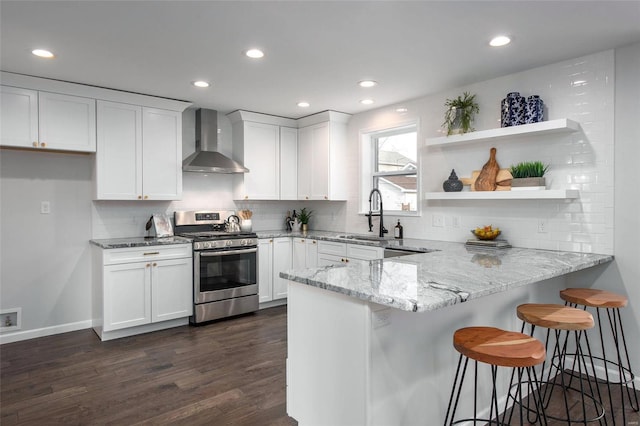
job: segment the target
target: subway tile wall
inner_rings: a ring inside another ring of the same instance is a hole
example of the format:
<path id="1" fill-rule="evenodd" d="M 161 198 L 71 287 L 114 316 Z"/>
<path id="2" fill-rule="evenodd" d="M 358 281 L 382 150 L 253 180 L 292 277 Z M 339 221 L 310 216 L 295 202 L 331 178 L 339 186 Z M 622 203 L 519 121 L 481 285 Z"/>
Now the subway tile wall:
<path id="1" fill-rule="evenodd" d="M 503 169 L 520 161 L 539 160 L 550 165 L 546 185 L 550 189 L 578 189 L 581 197 L 576 200 L 492 200 L 422 201 L 420 217 L 404 217 L 405 236 L 452 241 L 464 241 L 471 236 L 470 230 L 478 226 L 491 224 L 504 230 L 503 236 L 515 246 L 545 249 L 605 253 L 613 253 L 614 133 L 614 51 L 610 50 L 454 89 L 408 102 L 409 116 L 398 117 L 390 113 L 396 105 L 356 116 L 350 123 L 350 140 L 357 140 L 362 129 L 379 129 L 407 119 L 417 120 L 420 124 L 419 141 L 443 135 L 441 127 L 445 109 L 443 105 L 446 99 L 455 97 L 466 91 L 476 94 L 481 108 L 473 127 L 478 130 L 500 127 L 500 102 L 509 92 L 518 91 L 524 96 L 539 94 L 545 103 L 545 120 L 568 118 L 580 122 L 581 131 L 566 135 L 549 136 L 447 147 L 421 147 L 422 191 L 442 191 L 442 183 L 454 168 L 460 177 L 470 176 L 473 170 L 480 170 L 489 157 L 489 148 L 497 147 L 497 160 Z M 359 188 L 351 188 L 348 222 L 353 218 L 359 195 Z M 433 226 L 434 215 L 444 217 L 444 227 Z M 352 146 L 351 155 L 358 156 L 358 148 Z M 359 179 L 357 170 L 351 181 Z M 459 227 L 452 227 L 458 221 Z"/>

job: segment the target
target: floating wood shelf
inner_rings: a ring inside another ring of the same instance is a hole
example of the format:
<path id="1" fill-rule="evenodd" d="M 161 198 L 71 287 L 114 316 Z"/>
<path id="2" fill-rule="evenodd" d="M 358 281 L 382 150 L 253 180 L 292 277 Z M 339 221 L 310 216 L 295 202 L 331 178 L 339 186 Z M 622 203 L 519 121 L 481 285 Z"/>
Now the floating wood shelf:
<path id="1" fill-rule="evenodd" d="M 579 190 L 566 189 L 564 190 L 527 190 L 505 191 L 474 191 L 452 192 L 426 192 L 424 195 L 426 200 L 498 200 L 503 199 L 507 200 L 530 199 L 574 199 L 579 198 Z"/>
<path id="2" fill-rule="evenodd" d="M 455 135 L 426 139 L 426 146 L 448 146 L 456 144 L 475 143 L 485 141 L 494 141 L 506 139 L 520 139 L 532 136 L 541 136 L 550 134 L 567 133 L 577 132 L 580 128 L 580 123 L 569 119 L 557 119 L 554 120 L 516 126 L 477 131 L 472 132 L 459 135 Z"/>

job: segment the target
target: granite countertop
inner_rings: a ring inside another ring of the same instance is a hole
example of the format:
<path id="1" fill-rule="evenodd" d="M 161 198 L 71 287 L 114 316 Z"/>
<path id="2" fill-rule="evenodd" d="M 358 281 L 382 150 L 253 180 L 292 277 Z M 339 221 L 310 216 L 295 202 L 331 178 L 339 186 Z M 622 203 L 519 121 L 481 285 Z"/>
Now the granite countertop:
<path id="1" fill-rule="evenodd" d="M 427 249 L 435 251 L 348 265 L 338 265 L 300 270 L 291 270 L 280 273 L 282 278 L 407 311 L 420 312 L 434 310 L 480 297 L 563 275 L 612 261 L 614 256 L 597 254 L 514 248 L 493 249 L 469 247 L 462 243 L 410 239 L 400 240 L 388 240 L 371 244 L 386 247 L 403 247 L 413 249 Z"/>
<path id="2" fill-rule="evenodd" d="M 90 240 L 90 243 L 104 249 L 129 248 L 142 247 L 160 245 L 191 244 L 192 240 L 187 238 L 176 236 L 171 237 L 155 238 L 136 237 L 105 239 L 94 239 Z"/>

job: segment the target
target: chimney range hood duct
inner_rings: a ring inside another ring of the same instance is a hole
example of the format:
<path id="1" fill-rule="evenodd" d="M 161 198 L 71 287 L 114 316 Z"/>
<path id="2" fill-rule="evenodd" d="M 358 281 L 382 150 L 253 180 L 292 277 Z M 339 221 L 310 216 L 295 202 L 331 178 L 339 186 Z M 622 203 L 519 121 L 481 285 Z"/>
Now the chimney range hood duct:
<path id="1" fill-rule="evenodd" d="M 212 173 L 242 173 L 249 172 L 249 170 L 237 162 L 225 156 L 217 151 L 218 144 L 217 137 L 217 111 L 205 109 L 198 109 L 196 112 L 196 120 L 195 125 L 196 129 L 195 152 L 183 161 L 183 171 L 191 172 Z"/>

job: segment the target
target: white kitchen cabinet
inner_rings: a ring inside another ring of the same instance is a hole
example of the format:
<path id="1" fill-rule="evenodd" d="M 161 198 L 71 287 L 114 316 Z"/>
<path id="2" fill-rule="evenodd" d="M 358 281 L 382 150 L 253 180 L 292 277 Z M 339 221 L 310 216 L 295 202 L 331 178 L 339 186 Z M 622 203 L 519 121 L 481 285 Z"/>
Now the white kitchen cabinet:
<path id="1" fill-rule="evenodd" d="M 181 198 L 182 192 L 181 148 L 181 114 L 177 112 L 114 102 L 98 101 L 97 106 L 98 125 L 97 130 L 96 181 L 96 199 L 103 200 L 176 200 Z"/>
<path id="2" fill-rule="evenodd" d="M 192 288 L 192 260 L 190 243 L 177 245 L 150 246 L 134 248 L 110 249 L 94 248 L 94 328 L 103 341 L 187 323 L 193 309 Z"/>
<path id="3" fill-rule="evenodd" d="M 280 200 L 297 200 L 297 186 L 298 166 L 297 162 L 298 156 L 298 131 L 296 128 L 280 127 Z"/>
<path id="4" fill-rule="evenodd" d="M 1 114 L 2 128 L 1 145 L 6 146 L 40 149 L 69 151 L 96 152 L 96 104 L 94 99 L 7 86 L 1 86 Z"/>
<path id="5" fill-rule="evenodd" d="M 292 243 L 290 238 L 285 237 L 283 238 L 275 238 L 273 244 L 273 300 L 287 298 L 288 281 L 280 277 L 279 273 L 292 268 Z"/>
<path id="6" fill-rule="evenodd" d="M 346 264 L 360 262 L 367 262 L 371 260 L 380 259 L 384 258 L 384 249 L 380 247 L 366 246 L 355 244 L 343 243 L 328 241 L 320 241 L 318 245 L 318 266 L 326 266 L 334 264 Z"/>
<path id="7" fill-rule="evenodd" d="M 350 116 L 332 111 L 322 113 L 307 117 L 299 120 L 298 141 L 298 199 L 309 200 L 346 200 L 346 169 L 348 165 L 346 161 L 347 144 L 346 137 L 346 124 Z"/>
<path id="8" fill-rule="evenodd" d="M 316 240 L 307 238 L 293 238 L 293 269 L 300 269 L 316 267 L 318 263 L 318 245 Z"/>
<path id="9" fill-rule="evenodd" d="M 260 239 L 258 245 L 258 269 L 259 299 L 260 303 L 264 303 L 287 298 L 287 281 L 279 277 L 279 273 L 292 268 L 292 245 L 291 238 L 287 237 L 278 238 Z"/>
<path id="10" fill-rule="evenodd" d="M 259 298 L 259 303 L 269 302 L 273 300 L 273 239 L 259 239 L 258 244 L 258 276 Z"/>
<path id="11" fill-rule="evenodd" d="M 297 130 L 295 126 L 295 120 L 244 111 L 236 111 L 228 116 L 232 123 L 232 133 L 234 150 L 233 155 L 234 159 L 249 169 L 248 173 L 236 175 L 234 179 L 234 198 L 241 200 L 270 200 L 297 199 Z"/>

